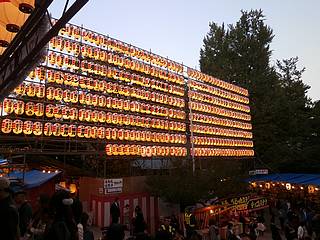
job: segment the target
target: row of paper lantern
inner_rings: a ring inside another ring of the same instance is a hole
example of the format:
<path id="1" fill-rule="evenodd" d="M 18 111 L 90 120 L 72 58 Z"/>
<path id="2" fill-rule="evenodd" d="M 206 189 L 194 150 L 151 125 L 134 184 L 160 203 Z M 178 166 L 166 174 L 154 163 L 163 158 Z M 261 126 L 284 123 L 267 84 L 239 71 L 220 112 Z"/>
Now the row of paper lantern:
<path id="1" fill-rule="evenodd" d="M 250 130 L 252 129 L 252 125 L 249 123 L 236 121 L 228 119 L 225 119 L 207 115 L 195 113 L 193 113 L 190 117 L 192 120 L 193 121 L 210 124 L 220 125 L 223 126 L 237 128 L 243 129 Z"/>
<path id="2" fill-rule="evenodd" d="M 184 80 L 183 76 L 178 75 L 156 67 L 151 66 L 136 60 L 132 60 L 119 56 L 115 54 L 105 52 L 106 59 L 102 62 L 112 64 L 119 67 L 123 67 L 127 69 L 132 70 L 156 77 L 170 82 L 180 84 L 180 85 L 184 84 Z M 81 70 L 90 73 L 94 73 L 98 75 L 105 76 L 106 74 L 106 65 L 97 64 L 90 61 L 86 60 L 81 61 L 75 57 L 69 56 L 62 53 L 50 52 L 48 56 L 49 63 L 53 66 L 64 68 L 77 69 L 81 68 Z"/>
<path id="3" fill-rule="evenodd" d="M 99 91 L 106 91 L 106 84 L 109 82 L 105 80 L 96 79 L 84 76 L 81 77 L 70 72 L 62 72 L 58 70 L 53 70 L 42 67 L 39 67 L 34 70 L 30 72 L 29 77 L 34 80 L 36 76 L 40 80 L 48 80 L 48 82 L 54 83 L 62 85 L 63 84 L 68 86 L 79 87 L 85 89 Z M 137 85 L 166 92 L 180 96 L 184 96 L 184 88 L 180 86 L 172 85 L 160 80 L 150 79 L 146 77 L 136 74 L 131 73 L 115 68 L 107 68 L 107 77 L 112 79 L 119 80 L 129 83 L 137 84 Z"/>
<path id="4" fill-rule="evenodd" d="M 243 96 L 227 91 L 220 89 L 216 87 L 211 86 L 207 84 L 199 82 L 193 80 L 189 80 L 188 83 L 189 87 L 199 90 L 224 98 L 232 100 L 238 102 L 246 104 L 250 103 L 249 102 L 249 98 Z"/>
<path id="5" fill-rule="evenodd" d="M 30 15 L 34 8 L 35 0 L 12 0 L 10 1 L 0 1 L 0 56 L 3 51 L 7 48 L 17 33 Z"/>
<path id="6" fill-rule="evenodd" d="M 194 156 L 226 156 L 228 157 L 233 156 L 235 157 L 254 156 L 254 152 L 253 150 L 243 149 L 226 149 L 208 148 L 194 148 Z"/>
<path id="7" fill-rule="evenodd" d="M 187 149 L 184 147 L 178 147 L 156 146 L 145 146 L 137 145 L 107 144 L 105 149 L 108 156 L 125 155 L 129 156 L 129 155 L 145 157 L 160 156 L 186 156 L 187 154 Z"/>
<path id="8" fill-rule="evenodd" d="M 84 41 L 95 45 L 101 48 L 110 49 L 123 54 L 140 59 L 147 62 L 181 73 L 183 70 L 183 65 L 160 56 L 125 43 L 100 34 L 93 33 L 87 30 L 81 30 L 77 27 L 73 25 L 68 25 L 67 27 L 60 30 L 60 35 L 64 36 L 73 37 L 79 41 L 81 33 Z M 57 48 L 61 48 L 61 45 L 67 45 L 65 46 L 73 45 L 75 41 L 70 41 L 69 39 L 58 37 L 54 37 L 55 41 L 59 41 L 60 38 L 61 43 L 57 43 L 55 44 Z M 68 46 L 67 49 L 68 52 Z"/>
<path id="9" fill-rule="evenodd" d="M 39 135 L 51 136 L 74 137 L 100 139 L 127 141 L 132 141 L 155 142 L 165 143 L 186 144 L 186 135 L 176 134 L 161 133 L 146 131 L 142 131 L 121 129 L 100 127 L 84 125 L 65 124 L 57 123 L 52 123 L 48 122 L 46 123 L 30 121 L 31 120 L 23 121 L 19 119 L 14 120 L 8 119 L 3 119 L 1 123 L 1 131 L 6 134 L 13 132 L 15 134 L 22 134 L 41 136 Z"/>
<path id="10" fill-rule="evenodd" d="M 133 101 L 127 100 L 109 97 L 102 95 L 94 94 L 83 92 L 78 93 L 78 91 L 71 91 L 68 89 L 64 90 L 60 88 L 48 87 L 45 92 L 45 88 L 43 85 L 39 85 L 35 88 L 31 87 L 33 84 L 29 84 L 25 89 L 28 96 L 31 97 L 37 96 L 39 98 L 43 98 L 45 95 L 48 100 L 62 101 L 62 100 L 66 103 L 78 103 L 90 106 L 114 109 L 134 112 L 138 112 L 144 114 L 174 118 L 181 119 L 185 119 L 185 112 L 180 110 L 164 107 L 158 105 L 143 103 L 145 102 Z M 21 86 L 15 91 L 17 94 L 22 92 Z"/>
<path id="11" fill-rule="evenodd" d="M 248 96 L 248 90 L 232 84 L 226 82 L 213 77 L 196 70 L 189 68 L 188 67 L 187 72 L 189 77 L 194 78 L 198 80 L 204 81 L 230 91 L 232 91 L 245 96 Z"/>
<path id="12" fill-rule="evenodd" d="M 234 102 L 227 100 L 226 100 L 209 95 L 198 92 L 193 91 L 189 91 L 189 93 L 188 94 L 190 99 L 192 99 L 207 103 L 209 103 L 220 106 L 237 110 L 242 111 L 249 113 L 250 112 L 250 108 L 249 106 Z"/>
<path id="13" fill-rule="evenodd" d="M 237 112 L 221 108 L 206 104 L 195 102 L 190 101 L 189 103 L 189 107 L 193 110 L 202 112 L 214 114 L 232 118 L 248 121 L 252 120 L 251 119 L 251 116 L 248 114 Z"/>
<path id="14" fill-rule="evenodd" d="M 156 92 L 147 91 L 142 89 L 126 86 L 121 85 L 116 83 L 112 83 L 104 81 L 100 81 L 104 84 L 104 93 L 113 94 L 119 94 L 125 96 L 163 104 L 179 107 L 184 107 L 184 100 L 177 97 L 174 97 L 169 95 Z M 83 92 L 80 93 L 76 90 L 72 91 L 68 89 L 64 89 L 51 87 L 47 87 L 47 99 L 52 100 L 56 100 L 58 101 L 63 100 L 66 102 L 70 102 L 77 103 L 79 97 L 81 104 L 87 104 L 96 106 L 98 105 L 98 99 L 101 95 Z M 45 87 L 43 84 L 35 83 L 31 83 L 27 84 L 23 82 L 14 90 L 16 94 L 21 95 L 26 95 L 30 97 L 34 97 L 43 98 L 45 95 Z M 81 99 L 88 99 L 86 98 L 97 100 L 94 104 L 85 103 L 81 103 Z M 85 78 L 80 78 L 80 85 L 84 84 Z M 55 91 L 58 93 L 55 96 Z"/>
<path id="15" fill-rule="evenodd" d="M 48 104 L 45 108 L 45 117 L 52 118 L 68 120 L 75 120 L 91 122 L 110 123 L 121 125 L 126 125 L 150 128 L 180 131 L 185 131 L 185 123 L 153 118 L 115 113 L 94 110 L 86 109 L 79 109 L 74 107 L 62 106 L 58 105 Z M 18 115 L 23 115 L 24 113 L 28 116 L 33 116 L 40 117 L 44 115 L 44 104 L 42 103 L 29 102 L 25 103 L 21 100 L 5 99 L 3 103 L 3 108 L 6 114 L 10 114 L 14 113 Z"/>
<path id="16" fill-rule="evenodd" d="M 237 146 L 248 147 L 253 147 L 253 141 L 244 140 L 234 139 L 227 139 L 217 138 L 203 137 L 199 137 L 197 136 L 193 138 L 193 141 L 195 145 L 202 145 L 221 146 L 234 146 L 239 147 Z"/>
<path id="17" fill-rule="evenodd" d="M 208 134 L 212 135 L 216 135 L 232 137 L 245 138 L 252 138 L 252 134 L 253 133 L 249 132 L 238 130 L 227 129 L 209 126 L 205 126 L 195 124 L 191 126 L 191 130 L 196 133 Z"/>

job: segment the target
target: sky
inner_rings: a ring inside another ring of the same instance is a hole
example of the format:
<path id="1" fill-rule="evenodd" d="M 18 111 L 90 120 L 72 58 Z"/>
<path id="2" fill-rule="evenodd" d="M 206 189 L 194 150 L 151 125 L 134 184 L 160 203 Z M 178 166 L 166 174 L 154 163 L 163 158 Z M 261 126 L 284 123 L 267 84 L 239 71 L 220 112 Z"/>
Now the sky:
<path id="1" fill-rule="evenodd" d="M 237 22 L 241 14 L 240 10 L 262 9 L 266 17 L 266 22 L 273 30 L 275 36 L 271 47 L 273 51 L 272 64 L 278 59 L 284 59 L 299 56 L 299 68 L 305 67 L 306 71 L 303 75 L 303 81 L 311 87 L 308 94 L 313 100 L 320 100 L 320 83 L 318 79 L 318 72 L 320 68 L 320 63 L 318 59 L 320 55 L 320 29 L 319 25 L 320 15 L 320 0 L 307 0 L 303 1 L 295 0 L 203 0 L 163 0 L 159 1 L 151 0 L 89 0 L 82 10 L 72 18 L 71 22 L 115 38 L 158 54 L 176 61 L 181 62 L 188 66 L 199 69 L 199 51 L 203 44 L 203 38 L 209 30 L 209 22 L 224 23 L 228 24 Z M 53 17 L 61 16 L 66 0 L 55 0 L 50 8 Z"/>

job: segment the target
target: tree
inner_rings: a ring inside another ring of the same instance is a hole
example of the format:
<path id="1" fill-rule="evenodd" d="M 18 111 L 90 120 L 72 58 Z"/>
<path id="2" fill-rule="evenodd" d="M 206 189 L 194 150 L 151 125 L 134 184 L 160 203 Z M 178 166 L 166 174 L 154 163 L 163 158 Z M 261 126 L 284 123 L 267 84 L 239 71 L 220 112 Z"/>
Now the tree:
<path id="1" fill-rule="evenodd" d="M 205 200 L 214 197 L 223 197 L 227 196 L 231 193 L 235 194 L 244 192 L 246 189 L 246 184 L 242 181 L 244 176 L 239 174 L 240 162 L 233 164 L 228 160 L 223 161 L 221 159 L 210 161 L 210 165 L 209 165 L 203 170 L 197 169 L 194 174 L 191 167 L 187 164 L 182 164 L 180 160 L 173 160 L 168 174 L 164 175 L 154 175 L 148 176 L 146 182 L 150 190 L 155 196 L 159 196 L 168 202 L 180 204 L 181 210 L 184 210 L 185 207 L 194 204 L 202 199 Z"/>
<path id="2" fill-rule="evenodd" d="M 277 140 L 281 131 L 275 121 L 279 96 L 280 92 L 278 91 L 279 83 L 275 68 L 271 66 L 270 61 L 271 54 L 270 45 L 274 36 L 272 29 L 264 23 L 264 16 L 261 10 L 252 10 L 248 12 L 243 10 L 239 21 L 235 25 L 230 24 L 226 29 L 223 23 L 220 27 L 215 23 L 210 23 L 210 30 L 205 38 L 203 47 L 200 51 L 200 65 L 201 71 L 229 82 L 239 85 L 248 89 L 250 96 L 250 104 L 252 116 L 253 131 L 257 156 L 263 160 L 268 160 L 275 159 L 274 149 L 277 149 Z"/>

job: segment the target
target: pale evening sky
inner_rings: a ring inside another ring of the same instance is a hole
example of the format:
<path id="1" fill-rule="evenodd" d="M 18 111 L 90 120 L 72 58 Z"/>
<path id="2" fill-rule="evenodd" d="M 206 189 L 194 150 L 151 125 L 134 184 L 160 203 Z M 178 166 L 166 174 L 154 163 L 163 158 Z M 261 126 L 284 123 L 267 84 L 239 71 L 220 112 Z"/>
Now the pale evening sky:
<path id="1" fill-rule="evenodd" d="M 261 8 L 264 12 L 267 24 L 274 30 L 275 37 L 271 46 L 273 51 L 273 63 L 277 59 L 283 59 L 298 56 L 300 60 L 300 67 L 305 65 L 306 71 L 303 76 L 304 82 L 311 86 L 309 96 L 314 100 L 320 100 L 320 83 L 318 79 L 320 49 L 319 45 L 320 41 L 319 14 L 320 0 L 307 0 L 303 1 L 293 0 L 199 0 L 163 0 L 159 1 L 145 0 L 89 0 L 88 4 L 73 18 L 71 22 L 110 36 L 142 48 L 150 50 L 158 54 L 192 67 L 199 69 L 199 51 L 203 44 L 202 40 L 209 29 L 208 24 L 211 20 L 218 23 L 233 23 L 239 19 L 241 9 L 246 10 Z M 54 17 L 60 16 L 64 6 L 65 0 L 56 0 L 50 10 Z"/>

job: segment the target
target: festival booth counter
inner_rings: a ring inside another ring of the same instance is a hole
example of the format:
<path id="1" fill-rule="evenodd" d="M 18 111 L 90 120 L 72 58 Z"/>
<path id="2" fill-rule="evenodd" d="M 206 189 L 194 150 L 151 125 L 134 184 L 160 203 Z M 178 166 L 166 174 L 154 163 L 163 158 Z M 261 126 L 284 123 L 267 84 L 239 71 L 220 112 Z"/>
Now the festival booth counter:
<path id="1" fill-rule="evenodd" d="M 222 199 L 217 202 L 217 205 L 213 205 L 197 209 L 194 212 L 198 224 L 199 230 L 199 234 L 202 235 L 203 239 L 209 239 L 209 221 L 212 219 L 216 224 L 219 228 L 219 232 L 221 239 L 226 239 L 227 227 L 228 223 L 232 223 L 234 232 L 237 236 L 247 232 L 246 225 L 252 222 L 257 222 L 258 212 L 265 209 L 269 207 L 268 204 L 268 199 L 264 197 L 255 195 L 245 195 L 239 197 Z"/>

